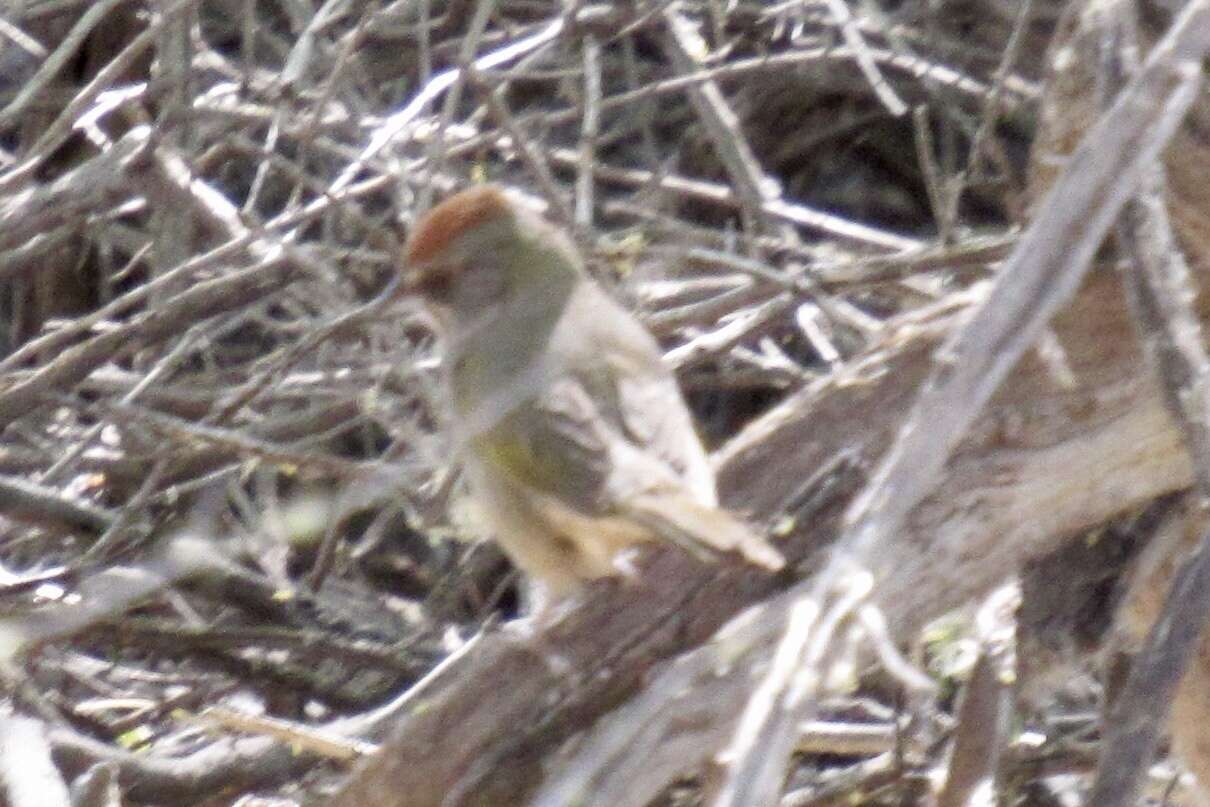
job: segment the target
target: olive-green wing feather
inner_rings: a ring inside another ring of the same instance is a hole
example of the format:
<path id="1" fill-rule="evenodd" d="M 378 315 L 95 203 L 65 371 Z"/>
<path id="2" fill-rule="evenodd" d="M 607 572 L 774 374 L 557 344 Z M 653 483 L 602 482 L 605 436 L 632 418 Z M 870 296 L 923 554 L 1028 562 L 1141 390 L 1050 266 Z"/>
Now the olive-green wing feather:
<path id="1" fill-rule="evenodd" d="M 738 552 L 752 562 L 775 570 L 784 564 L 780 554 L 747 525 L 690 489 L 681 473 L 662 457 L 684 458 L 684 462 L 700 461 L 706 472 L 704 455 L 695 458 L 693 451 L 701 452 L 696 436 L 673 420 L 653 429 L 645 442 L 639 443 L 636 425 L 627 426 L 623 419 L 638 420 L 643 413 L 624 409 L 635 404 L 634 391 L 590 394 L 576 377 L 566 377 L 555 382 L 530 404 L 510 414 L 478 439 L 481 455 L 509 477 L 524 482 L 535 494 L 534 506 L 542 507 L 545 496 L 590 518 L 615 519 L 620 517 L 707 559 L 719 552 Z M 659 400 L 648 415 L 684 404 L 676 398 Z M 677 435 L 693 445 L 683 447 L 671 442 Z M 639 383 L 628 375 L 628 382 Z"/>
<path id="2" fill-rule="evenodd" d="M 563 378 L 556 381 L 536 397 L 502 418 L 495 426 L 475 439 L 479 456 L 492 464 L 507 477 L 524 482 L 529 488 L 554 497 L 587 515 L 603 515 L 606 509 L 603 494 L 607 484 L 611 465 L 608 440 L 604 434 L 597 408 L 583 388 L 573 378 Z"/>
<path id="3" fill-rule="evenodd" d="M 716 507 L 713 474 L 673 375 L 662 362 L 654 339 L 630 316 L 598 290 L 588 289 L 569 304 L 573 311 L 550 341 L 558 347 L 560 374 L 547 380 L 534 395 L 475 438 L 479 454 L 509 478 L 524 482 L 535 494 L 534 506 L 542 507 L 541 497 L 552 497 L 551 510 L 567 506 L 588 518 L 619 520 L 642 526 L 642 531 L 672 541 L 702 555 L 736 551 L 754 563 L 776 569 L 784 563 L 779 553 L 745 523 Z"/>

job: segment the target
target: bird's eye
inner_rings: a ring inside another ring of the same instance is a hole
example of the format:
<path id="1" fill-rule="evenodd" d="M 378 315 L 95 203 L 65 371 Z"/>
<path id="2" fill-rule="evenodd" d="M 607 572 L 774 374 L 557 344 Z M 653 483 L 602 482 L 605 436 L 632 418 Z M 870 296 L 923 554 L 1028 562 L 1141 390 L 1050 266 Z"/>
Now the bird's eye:
<path id="1" fill-rule="evenodd" d="M 417 290 L 427 298 L 435 302 L 448 302 L 453 293 L 453 273 L 446 268 L 436 268 L 427 272 L 419 280 L 416 285 Z"/>

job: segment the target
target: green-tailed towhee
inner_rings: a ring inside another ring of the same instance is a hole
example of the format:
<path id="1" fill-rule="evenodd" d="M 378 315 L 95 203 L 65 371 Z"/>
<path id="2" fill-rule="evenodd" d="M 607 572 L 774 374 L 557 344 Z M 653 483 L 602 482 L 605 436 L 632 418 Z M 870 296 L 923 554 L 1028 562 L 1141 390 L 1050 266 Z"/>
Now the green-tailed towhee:
<path id="1" fill-rule="evenodd" d="M 487 527 L 511 559 L 553 598 L 563 597 L 585 580 L 619 573 L 621 551 L 640 542 L 663 538 L 704 556 L 730 551 L 773 571 L 783 566 L 782 555 L 745 523 L 718 507 L 714 476 L 676 382 L 651 335 L 588 276 L 576 248 L 563 232 L 495 186 L 481 186 L 456 194 L 427 213 L 415 227 L 406 250 L 404 287 L 424 299 L 445 330 L 454 429 L 472 498 Z"/>

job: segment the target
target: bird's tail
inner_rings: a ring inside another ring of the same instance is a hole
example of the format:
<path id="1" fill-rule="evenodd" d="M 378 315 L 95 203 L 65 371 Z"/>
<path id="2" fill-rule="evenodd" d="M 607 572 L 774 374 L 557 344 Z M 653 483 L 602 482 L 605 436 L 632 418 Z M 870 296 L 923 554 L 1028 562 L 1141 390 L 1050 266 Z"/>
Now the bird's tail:
<path id="1" fill-rule="evenodd" d="M 750 563 L 776 572 L 785 566 L 785 560 L 781 553 L 751 527 L 733 515 L 719 508 L 701 504 L 685 493 L 660 492 L 631 497 L 626 503 L 627 515 L 639 522 L 660 536 L 682 547 L 704 560 L 715 560 L 718 553 L 737 553 Z"/>

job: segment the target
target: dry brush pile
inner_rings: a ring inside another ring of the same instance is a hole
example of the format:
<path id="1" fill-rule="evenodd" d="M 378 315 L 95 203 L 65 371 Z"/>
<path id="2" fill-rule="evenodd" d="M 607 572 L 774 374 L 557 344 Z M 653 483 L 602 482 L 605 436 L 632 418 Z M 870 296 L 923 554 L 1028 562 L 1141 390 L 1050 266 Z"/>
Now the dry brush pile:
<path id="1" fill-rule="evenodd" d="M 337 793 L 337 804 L 725 804 L 964 803 L 991 780 L 1002 803 L 1057 804 L 1088 784 L 1102 736 L 1095 717 L 1069 717 L 1104 701 L 1100 684 L 1062 690 L 1066 711 L 1038 750 L 1015 741 L 1009 677 L 1026 677 L 1034 710 L 1053 705 L 1055 655 L 1082 663 L 1104 643 L 1119 601 L 1132 602 L 1132 637 L 1146 633 L 1176 561 L 1151 536 L 1197 536 L 1198 510 L 1180 492 L 1202 481 L 1197 387 L 1198 353 L 1179 337 L 1201 314 L 1178 305 L 1188 287 L 1140 269 L 1127 306 L 1108 264 L 1080 276 L 1113 221 L 1122 252 L 1143 268 L 1184 253 L 1196 279 L 1210 232 L 1205 90 L 1196 86 L 1207 4 L 1152 3 L 967 0 L 557 3 L 538 0 L 12 0 L 0 6 L 0 647 L 4 655 L 0 785 L 8 804 L 293 804 Z M 673 550 L 645 556 L 639 582 L 595 586 L 569 616 L 533 638 L 499 628 L 520 611 L 517 573 L 475 533 L 444 432 L 439 343 L 423 310 L 394 294 L 401 247 L 414 220 L 450 192 L 487 179 L 521 191 L 574 234 L 593 271 L 660 339 L 716 455 L 724 500 L 776 534 L 796 568 L 783 576 L 701 564 Z M 985 598 L 971 629 L 921 648 L 922 625 L 1007 583 L 1023 567 L 1023 585 Z M 1154 156 L 1169 143 L 1167 190 Z M 1166 199 L 1176 236 L 1155 224 Z M 1020 673 L 1009 636 L 1021 621 Z M 953 374 L 930 359 L 942 342 Z"/>

